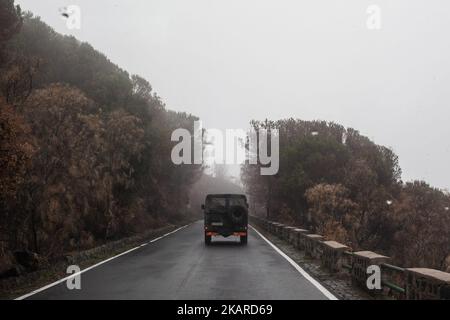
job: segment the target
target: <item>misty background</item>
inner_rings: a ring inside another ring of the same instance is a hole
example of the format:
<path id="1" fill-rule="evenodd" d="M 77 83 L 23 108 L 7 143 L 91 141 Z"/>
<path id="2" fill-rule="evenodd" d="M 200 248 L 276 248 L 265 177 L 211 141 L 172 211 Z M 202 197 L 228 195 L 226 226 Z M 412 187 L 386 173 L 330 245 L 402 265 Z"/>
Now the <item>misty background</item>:
<path id="1" fill-rule="evenodd" d="M 356 129 L 379 144 L 390 146 L 399 155 L 404 180 L 423 179 L 437 187 L 449 188 L 450 173 L 446 166 L 450 162 L 449 125 L 450 40 L 448 34 L 450 27 L 450 2 L 443 0 L 416 0 L 376 1 L 350 0 L 343 2 L 328 0 L 311 1 L 223 0 L 131 0 L 62 1 L 52 0 L 19 0 L 22 9 L 32 11 L 60 33 L 73 35 L 82 41 L 87 41 L 121 67 L 131 73 L 145 77 L 170 109 L 190 112 L 200 117 L 205 128 L 247 128 L 251 119 L 276 119 L 293 117 L 308 120 L 318 119 L 336 122 Z M 69 5 L 80 5 L 82 15 L 81 30 L 69 30 L 58 9 Z M 377 4 L 381 8 L 382 30 L 370 30 L 366 28 L 367 6 Z"/>

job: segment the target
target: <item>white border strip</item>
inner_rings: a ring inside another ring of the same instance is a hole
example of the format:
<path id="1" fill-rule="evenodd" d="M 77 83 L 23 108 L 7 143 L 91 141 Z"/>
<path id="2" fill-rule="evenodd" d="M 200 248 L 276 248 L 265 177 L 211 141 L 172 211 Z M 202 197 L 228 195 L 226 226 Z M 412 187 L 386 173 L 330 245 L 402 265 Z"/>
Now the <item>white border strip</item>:
<path id="1" fill-rule="evenodd" d="M 136 247 L 121 253 L 109 258 L 89 267 L 82 270 L 81 271 L 61 279 L 57 281 L 35 290 L 29 293 L 14 299 L 15 300 L 23 300 L 29 297 L 61 283 L 81 274 L 99 266 L 112 260 L 129 253 L 133 251 L 149 244 L 157 241 L 163 238 L 176 232 L 189 226 L 191 224 L 187 224 L 161 236 L 151 240 Z"/>
<path id="2" fill-rule="evenodd" d="M 337 298 L 317 281 L 313 278 L 303 269 L 293 260 L 282 251 L 265 237 L 257 230 L 251 225 L 249 226 L 264 240 L 277 252 L 291 264 L 299 273 L 311 283 L 323 294 L 330 300 L 338 300 Z"/>

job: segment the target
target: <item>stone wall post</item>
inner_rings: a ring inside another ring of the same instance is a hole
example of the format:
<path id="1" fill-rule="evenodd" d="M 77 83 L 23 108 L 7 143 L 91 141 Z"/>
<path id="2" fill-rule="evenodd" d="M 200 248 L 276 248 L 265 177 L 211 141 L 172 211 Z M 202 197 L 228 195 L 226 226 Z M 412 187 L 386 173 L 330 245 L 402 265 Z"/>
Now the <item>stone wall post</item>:
<path id="1" fill-rule="evenodd" d="M 376 291 L 368 289 L 367 284 L 368 275 L 367 272 L 367 268 L 372 265 L 379 265 L 383 263 L 387 263 L 390 259 L 389 257 L 378 254 L 374 252 L 368 251 L 359 251 L 353 253 L 352 258 L 352 266 L 351 273 L 352 281 L 357 284 L 362 288 L 371 293 L 375 293 Z"/>
<path id="2" fill-rule="evenodd" d="M 447 295 L 450 287 L 450 273 L 432 269 L 424 268 L 408 268 L 406 271 L 406 299 L 411 300 L 427 300 L 450 299 Z"/>
<path id="3" fill-rule="evenodd" d="M 335 241 L 322 241 L 322 250 L 321 261 L 323 265 L 333 272 L 339 272 L 342 270 L 342 266 L 343 256 L 344 252 L 350 250 L 350 247 L 342 244 Z"/>
<path id="4" fill-rule="evenodd" d="M 302 246 L 301 245 L 301 235 L 303 234 L 307 234 L 309 231 L 305 229 L 296 228 L 292 230 L 291 235 L 291 242 L 296 248 L 301 249 L 304 247 Z"/>
<path id="5" fill-rule="evenodd" d="M 283 231 L 283 238 L 285 241 L 290 242 L 290 235 L 293 229 L 294 231 L 295 227 L 289 226 L 284 226 Z"/>
<path id="6" fill-rule="evenodd" d="M 324 239 L 323 236 L 316 234 L 308 234 L 304 237 L 305 243 L 304 241 L 305 247 L 305 255 L 309 256 L 313 258 L 317 258 L 320 257 L 321 251 L 320 244 L 323 239 Z"/>

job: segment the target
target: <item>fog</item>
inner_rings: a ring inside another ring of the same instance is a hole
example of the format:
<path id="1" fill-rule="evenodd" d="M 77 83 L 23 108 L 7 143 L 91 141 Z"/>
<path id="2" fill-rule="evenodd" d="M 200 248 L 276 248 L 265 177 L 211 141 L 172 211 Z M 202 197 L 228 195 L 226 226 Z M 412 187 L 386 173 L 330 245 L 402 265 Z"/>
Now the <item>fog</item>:
<path id="1" fill-rule="evenodd" d="M 275 119 L 292 117 L 308 120 L 317 119 L 333 121 L 359 130 L 377 143 L 392 147 L 399 156 L 404 180 L 423 179 L 437 187 L 449 188 L 450 172 L 446 167 L 450 160 L 449 126 L 450 40 L 450 3 L 446 0 L 417 0 L 375 1 L 353 0 L 342 1 L 328 0 L 303 1 L 233 0 L 139 0 L 125 1 L 99 0 L 93 1 L 17 0 L 23 9 L 32 11 L 60 33 L 72 34 L 82 41 L 87 41 L 117 64 L 128 71 L 145 77 L 166 103 L 168 108 L 198 115 L 206 128 L 247 128 L 251 119 Z M 81 30 L 69 30 L 58 9 L 68 5 L 78 5 L 81 9 Z M 381 30 L 371 30 L 366 27 L 368 5 L 377 4 L 381 10 Z"/>

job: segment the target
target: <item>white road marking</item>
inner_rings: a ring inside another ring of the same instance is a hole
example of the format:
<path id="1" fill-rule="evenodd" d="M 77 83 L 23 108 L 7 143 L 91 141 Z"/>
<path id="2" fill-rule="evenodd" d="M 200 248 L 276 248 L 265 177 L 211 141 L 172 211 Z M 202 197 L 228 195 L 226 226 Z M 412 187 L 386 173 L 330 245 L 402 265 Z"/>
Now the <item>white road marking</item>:
<path id="1" fill-rule="evenodd" d="M 264 240 L 278 253 L 288 261 L 298 272 L 318 289 L 323 294 L 330 300 L 338 300 L 335 296 L 324 287 L 317 281 L 313 278 L 303 269 L 293 260 L 269 240 L 265 237 L 257 230 L 252 226 L 250 225 L 251 228 Z"/>
<path id="2" fill-rule="evenodd" d="M 180 230 L 185 228 L 191 224 L 187 224 L 161 236 L 151 240 L 136 247 L 123 252 L 89 267 L 84 269 L 79 272 L 70 275 L 45 286 L 35 290 L 27 294 L 20 296 L 14 300 L 22 300 L 45 290 L 61 283 L 79 275 L 90 270 L 110 261 L 133 251 L 154 242 L 159 240 Z"/>

